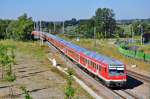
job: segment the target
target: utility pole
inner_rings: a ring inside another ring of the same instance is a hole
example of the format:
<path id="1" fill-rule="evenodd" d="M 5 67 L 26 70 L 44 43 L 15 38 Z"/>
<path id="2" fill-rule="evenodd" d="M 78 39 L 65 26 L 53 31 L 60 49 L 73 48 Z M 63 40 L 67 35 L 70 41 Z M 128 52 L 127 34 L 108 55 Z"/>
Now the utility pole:
<path id="1" fill-rule="evenodd" d="M 143 36 L 142 38 L 143 34 L 143 28 L 140 24 L 140 28 L 141 36 L 141 46 L 143 43 Z"/>
<path id="2" fill-rule="evenodd" d="M 36 27 L 35 26 L 35 21 L 34 24 L 34 32 L 35 30 Z"/>
<path id="3" fill-rule="evenodd" d="M 51 29 L 49 29 L 49 33 L 51 33 Z"/>
<path id="4" fill-rule="evenodd" d="M 42 33 L 42 24 L 40 20 L 40 30 Z"/>
<path id="5" fill-rule="evenodd" d="M 40 20 L 40 45 L 43 45 L 43 41 L 42 34 L 42 25 Z"/>
<path id="6" fill-rule="evenodd" d="M 37 29 L 37 23 L 38 22 L 34 21 L 34 31 L 38 30 Z"/>
<path id="7" fill-rule="evenodd" d="M 40 47 L 41 45 L 41 20 L 40 22 L 40 27 L 39 25 L 40 28 L 39 33 L 40 31 L 40 36 L 39 34 L 40 38 L 39 36 L 40 40 Z"/>
<path id="8" fill-rule="evenodd" d="M 132 36 L 132 43 L 134 40 L 134 34 L 132 25 L 130 25 L 130 28 Z"/>
<path id="9" fill-rule="evenodd" d="M 38 20 L 36 23 L 36 31 L 40 31 L 39 30 Z"/>
<path id="10" fill-rule="evenodd" d="M 96 27 L 94 27 L 94 38 L 95 42 L 94 45 L 96 48 Z"/>
<path id="11" fill-rule="evenodd" d="M 54 24 L 54 33 L 56 29 L 55 22 L 53 22 Z"/>
<path id="12" fill-rule="evenodd" d="M 63 22 L 63 26 L 62 31 L 63 29 L 63 35 L 64 33 L 64 20 Z"/>

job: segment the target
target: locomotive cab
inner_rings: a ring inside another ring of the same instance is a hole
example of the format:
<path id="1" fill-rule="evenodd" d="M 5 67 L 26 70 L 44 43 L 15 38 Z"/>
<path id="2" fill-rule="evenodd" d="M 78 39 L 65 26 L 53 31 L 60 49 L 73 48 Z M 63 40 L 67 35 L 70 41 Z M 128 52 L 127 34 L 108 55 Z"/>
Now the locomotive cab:
<path id="1" fill-rule="evenodd" d="M 126 84 L 126 77 L 127 79 L 126 74 L 125 66 L 123 65 L 109 65 L 108 70 L 108 79 L 110 79 L 106 82 L 107 86 L 112 87 L 124 87 Z"/>

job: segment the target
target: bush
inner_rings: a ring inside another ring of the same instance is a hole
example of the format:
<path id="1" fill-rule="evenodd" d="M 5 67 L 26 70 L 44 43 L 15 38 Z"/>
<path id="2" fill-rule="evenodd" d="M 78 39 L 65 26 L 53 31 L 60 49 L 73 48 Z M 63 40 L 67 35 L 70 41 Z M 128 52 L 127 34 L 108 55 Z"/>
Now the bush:
<path id="1" fill-rule="evenodd" d="M 24 87 L 20 87 L 21 90 L 23 91 L 24 99 L 33 99 L 30 95 L 28 90 Z"/>
<path id="2" fill-rule="evenodd" d="M 73 69 L 68 69 L 68 75 L 67 82 L 67 86 L 65 90 L 65 99 L 73 99 L 75 92 L 75 90 L 72 86 L 73 81 L 73 77 L 72 76 L 74 72 Z"/>
<path id="3" fill-rule="evenodd" d="M 145 54 L 145 61 L 150 61 L 150 54 Z"/>
<path id="4" fill-rule="evenodd" d="M 135 58 L 142 59 L 144 59 L 144 53 L 142 52 L 136 51 L 136 55 Z"/>
<path id="5" fill-rule="evenodd" d="M 16 81 L 16 75 L 14 74 L 8 74 L 5 76 L 5 80 L 9 81 L 10 82 L 14 81 L 15 79 Z"/>

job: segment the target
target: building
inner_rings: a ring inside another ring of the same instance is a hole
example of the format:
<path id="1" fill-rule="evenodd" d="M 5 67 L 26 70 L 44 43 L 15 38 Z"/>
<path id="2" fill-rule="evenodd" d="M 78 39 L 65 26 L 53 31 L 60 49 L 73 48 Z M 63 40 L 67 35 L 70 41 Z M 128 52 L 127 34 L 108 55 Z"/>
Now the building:
<path id="1" fill-rule="evenodd" d="M 149 43 L 150 41 L 150 33 L 146 33 L 142 35 L 143 39 L 144 44 L 145 43 Z"/>

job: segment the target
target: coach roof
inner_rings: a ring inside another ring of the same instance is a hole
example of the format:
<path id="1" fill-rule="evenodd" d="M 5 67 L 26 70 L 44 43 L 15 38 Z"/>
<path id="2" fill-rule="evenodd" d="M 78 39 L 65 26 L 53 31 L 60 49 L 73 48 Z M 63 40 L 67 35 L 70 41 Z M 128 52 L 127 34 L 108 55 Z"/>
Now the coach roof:
<path id="1" fill-rule="evenodd" d="M 90 51 L 86 49 L 76 45 L 70 42 L 66 41 L 63 39 L 57 36 L 55 36 L 51 34 L 43 32 L 45 34 L 46 34 L 54 39 L 58 40 L 59 41 L 65 45 L 75 50 L 80 53 L 82 53 L 90 57 L 95 59 L 96 60 L 100 62 L 102 62 L 109 65 L 122 65 L 123 63 L 113 58 L 109 57 L 106 56 L 92 51 Z"/>

